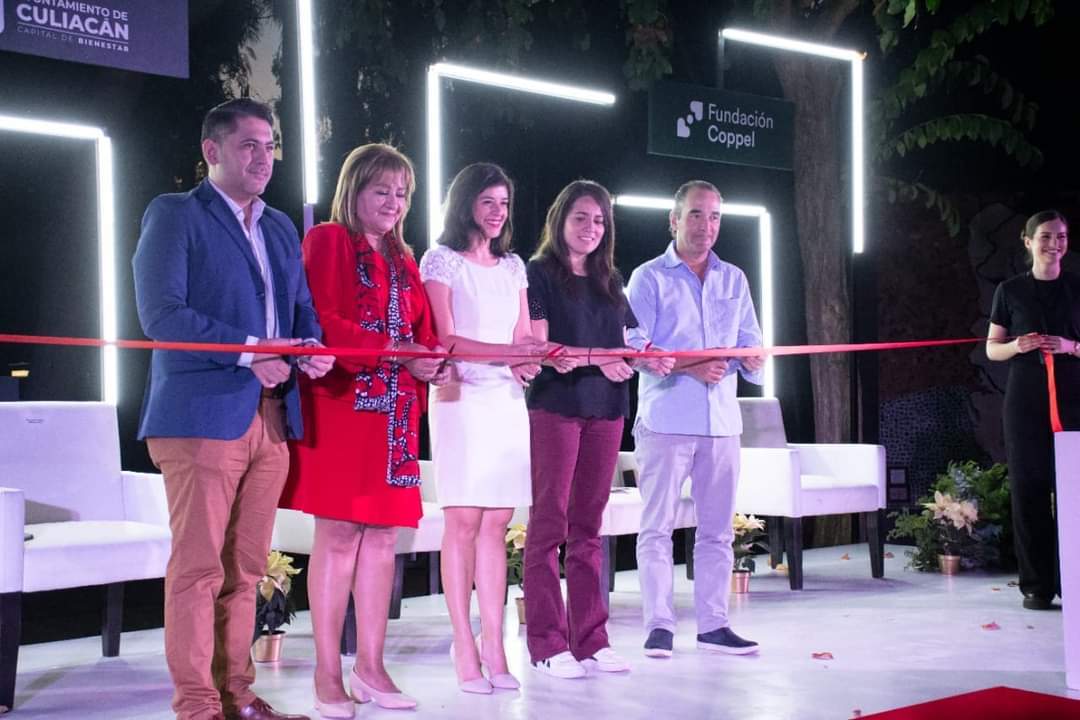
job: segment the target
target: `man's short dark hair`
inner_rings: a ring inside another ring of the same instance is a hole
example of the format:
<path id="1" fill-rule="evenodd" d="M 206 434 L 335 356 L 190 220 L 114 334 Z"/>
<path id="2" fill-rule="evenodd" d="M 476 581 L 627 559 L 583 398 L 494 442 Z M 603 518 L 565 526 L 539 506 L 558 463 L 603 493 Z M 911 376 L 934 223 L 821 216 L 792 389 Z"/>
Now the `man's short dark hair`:
<path id="1" fill-rule="evenodd" d="M 203 122 L 201 136 L 201 140 L 212 139 L 219 143 L 224 136 L 235 131 L 238 119 L 242 117 L 253 117 L 264 120 L 273 127 L 273 114 L 271 108 L 266 104 L 250 98 L 236 98 L 217 105 L 208 112 Z"/>

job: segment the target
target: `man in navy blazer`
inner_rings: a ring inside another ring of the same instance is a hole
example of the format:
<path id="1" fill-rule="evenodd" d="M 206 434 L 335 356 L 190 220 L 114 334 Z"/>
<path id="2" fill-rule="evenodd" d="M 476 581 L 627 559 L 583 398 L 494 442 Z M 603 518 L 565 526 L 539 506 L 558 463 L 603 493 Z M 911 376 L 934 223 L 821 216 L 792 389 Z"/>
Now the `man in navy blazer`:
<path id="1" fill-rule="evenodd" d="M 165 651 L 175 688 L 173 708 L 179 718 L 304 718 L 278 713 L 250 690 L 255 674 L 249 651 L 254 620 L 255 585 L 264 573 L 277 503 L 288 472 L 287 438 L 301 438 L 302 425 L 294 366 L 284 356 L 257 352 L 261 344 L 318 344 L 321 333 L 302 266 L 299 237 L 289 218 L 259 199 L 272 175 L 274 155 L 271 112 L 267 106 L 247 98 L 222 103 L 207 114 L 202 131 L 202 150 L 209 178 L 189 193 L 160 195 L 147 208 L 133 262 L 138 313 L 145 335 L 155 340 L 252 345 L 252 353 L 154 351 L 138 434 L 165 478 L 173 545 L 165 582 Z M 334 363 L 330 356 L 304 356 L 294 365 L 312 378 L 323 376 Z"/>

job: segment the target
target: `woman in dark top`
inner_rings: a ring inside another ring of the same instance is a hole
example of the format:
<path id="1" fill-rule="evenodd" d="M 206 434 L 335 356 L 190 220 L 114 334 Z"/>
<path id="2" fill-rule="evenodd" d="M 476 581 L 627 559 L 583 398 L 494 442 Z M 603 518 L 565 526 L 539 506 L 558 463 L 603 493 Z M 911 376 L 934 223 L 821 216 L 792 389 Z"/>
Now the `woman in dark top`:
<path id="1" fill-rule="evenodd" d="M 1061 214 L 1052 210 L 1034 214 L 1026 223 L 1022 238 L 1031 260 L 1032 270 L 1000 283 L 994 295 L 986 354 L 993 361 L 1010 361 L 1004 406 L 1004 429 L 1010 480 L 1014 534 L 1024 608 L 1049 610 L 1053 597 L 1060 594 L 1056 520 L 1052 497 L 1055 487 L 1055 466 L 1045 354 L 1053 354 L 1060 417 L 1065 430 L 1080 429 L 1080 303 L 1080 276 L 1062 271 L 1060 262 L 1068 247 L 1068 224 Z"/>
<path id="2" fill-rule="evenodd" d="M 601 185 L 580 179 L 563 189 L 548 211 L 540 246 L 527 267 L 529 309 L 534 340 L 564 345 L 564 354 L 553 358 L 527 390 L 530 419 L 533 500 L 526 542 L 524 570 L 527 642 L 533 666 L 546 674 L 565 678 L 584 677 L 588 665 L 608 672 L 627 671 L 630 666 L 609 647 L 606 630 L 607 610 L 601 591 L 601 520 L 608 498 L 629 403 L 627 382 L 635 369 L 621 357 L 592 356 L 595 349 L 625 348 L 625 329 L 637 324 L 622 291 L 622 278 L 614 267 L 614 232 L 611 197 Z M 564 607 L 559 578 L 558 547 L 566 542 L 567 603 Z M 650 370 L 665 375 L 674 364 L 671 358 L 648 359 Z"/>

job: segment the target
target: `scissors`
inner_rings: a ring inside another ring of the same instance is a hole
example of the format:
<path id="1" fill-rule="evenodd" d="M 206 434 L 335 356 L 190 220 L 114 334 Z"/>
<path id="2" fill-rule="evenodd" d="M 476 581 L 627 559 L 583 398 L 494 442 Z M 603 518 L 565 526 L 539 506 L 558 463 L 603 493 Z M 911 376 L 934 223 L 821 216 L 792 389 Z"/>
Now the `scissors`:
<path id="1" fill-rule="evenodd" d="M 446 368 L 451 358 L 451 356 L 454 351 L 456 344 L 452 344 L 447 352 L 447 357 L 444 358 L 438 366 L 435 375 L 437 376 L 441 374 Z"/>

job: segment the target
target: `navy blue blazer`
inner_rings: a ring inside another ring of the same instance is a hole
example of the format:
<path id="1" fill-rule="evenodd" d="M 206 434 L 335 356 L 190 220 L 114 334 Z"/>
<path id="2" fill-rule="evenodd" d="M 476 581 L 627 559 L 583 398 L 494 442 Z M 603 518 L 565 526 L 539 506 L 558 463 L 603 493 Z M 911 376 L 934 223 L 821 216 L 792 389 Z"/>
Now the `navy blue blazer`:
<path id="1" fill-rule="evenodd" d="M 160 195 L 151 202 L 143 216 L 141 234 L 133 262 L 137 309 L 143 332 L 153 340 L 244 344 L 248 336 L 263 338 L 266 334 L 265 287 L 251 246 L 229 206 L 207 180 L 188 193 Z M 144 396 L 138 437 L 196 437 L 227 440 L 239 438 L 251 425 L 260 401 L 261 385 L 250 368 L 238 366 L 239 353 L 188 352 L 155 350 Z M 298 234 L 287 215 L 268 206 L 259 220 L 272 272 L 279 332 L 283 338 L 318 338 L 322 336 L 304 272 Z M 284 387 L 289 437 L 298 438 L 303 434 L 295 371 Z"/>

